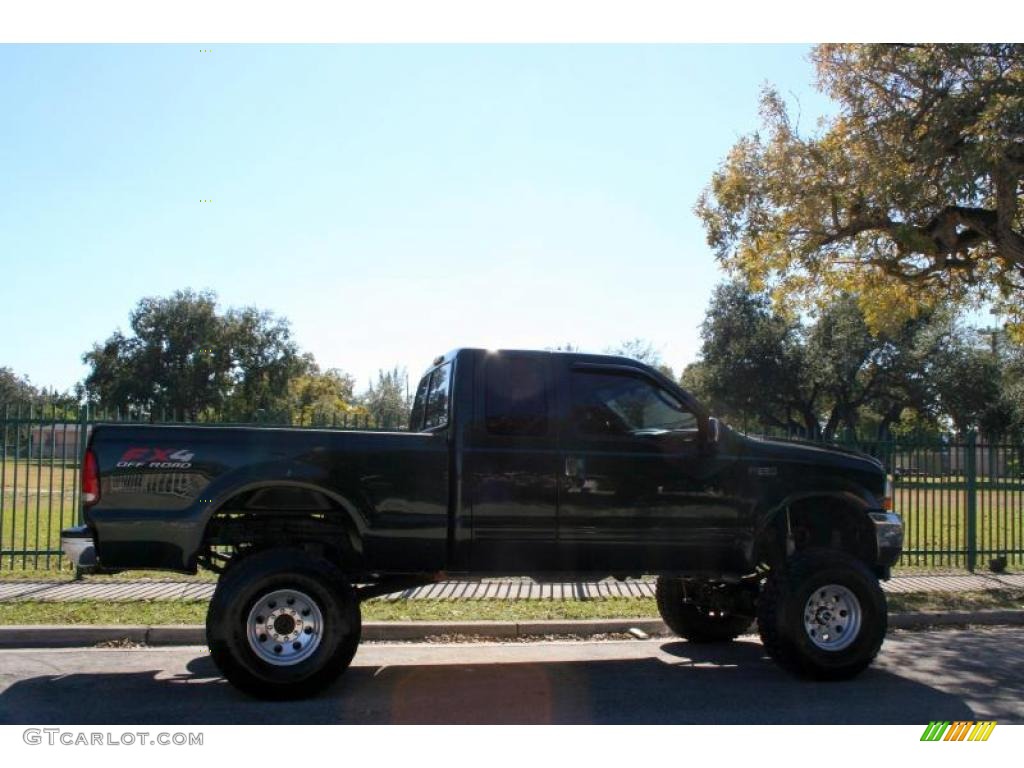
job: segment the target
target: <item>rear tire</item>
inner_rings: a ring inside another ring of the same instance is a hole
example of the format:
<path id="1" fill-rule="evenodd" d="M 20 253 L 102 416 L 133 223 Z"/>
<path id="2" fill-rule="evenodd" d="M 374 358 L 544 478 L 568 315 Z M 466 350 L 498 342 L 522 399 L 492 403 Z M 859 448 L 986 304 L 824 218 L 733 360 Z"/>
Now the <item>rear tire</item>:
<path id="1" fill-rule="evenodd" d="M 880 650 L 887 628 L 887 602 L 877 578 L 864 563 L 843 552 L 821 549 L 811 549 L 792 556 L 782 569 L 773 569 L 763 587 L 758 603 L 758 626 L 761 639 L 767 653 L 784 668 L 799 675 L 819 680 L 838 680 L 852 678 L 870 665 Z"/>
<path id="2" fill-rule="evenodd" d="M 740 604 L 740 587 L 708 587 L 703 589 L 696 585 L 691 586 L 689 601 L 687 585 L 682 579 L 660 576 L 656 583 L 656 601 L 661 617 L 673 633 L 695 643 L 712 643 L 729 642 L 745 632 L 752 623 L 752 616 L 735 611 Z M 709 588 L 719 590 L 718 600 L 700 600 L 701 595 L 708 595 Z"/>
<path id="3" fill-rule="evenodd" d="M 211 601 L 207 617 L 207 639 L 213 661 L 231 683 L 248 694 L 264 699 L 291 699 L 309 696 L 332 683 L 351 664 L 362 632 L 358 597 L 339 569 L 330 561 L 295 548 L 265 550 L 247 557 L 224 573 Z"/>

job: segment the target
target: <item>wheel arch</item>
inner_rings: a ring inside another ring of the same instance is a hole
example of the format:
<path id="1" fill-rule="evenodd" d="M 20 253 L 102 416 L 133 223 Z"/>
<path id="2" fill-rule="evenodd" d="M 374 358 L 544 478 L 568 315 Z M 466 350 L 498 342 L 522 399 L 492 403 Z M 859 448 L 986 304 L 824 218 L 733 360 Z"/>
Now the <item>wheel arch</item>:
<path id="1" fill-rule="evenodd" d="M 289 543 L 319 543 L 333 559 L 361 559 L 362 543 L 368 526 L 366 517 L 349 496 L 314 482 L 284 478 L 276 478 L 246 482 L 219 493 L 205 510 L 193 554 L 194 561 L 213 546 L 247 545 L 260 544 L 262 524 L 274 523 L 274 530 L 283 529 L 292 533 L 295 537 L 263 541 L 266 546 L 278 546 Z M 240 537 L 246 529 L 252 533 L 255 542 L 244 542 Z"/>
<path id="2" fill-rule="evenodd" d="M 776 564 L 794 551 L 817 547 L 836 549 L 846 552 L 871 566 L 875 558 L 875 544 L 871 522 L 866 513 L 873 507 L 872 501 L 853 489 L 803 490 L 787 497 L 763 515 L 754 539 L 752 561 L 756 564 L 761 563 Z"/>

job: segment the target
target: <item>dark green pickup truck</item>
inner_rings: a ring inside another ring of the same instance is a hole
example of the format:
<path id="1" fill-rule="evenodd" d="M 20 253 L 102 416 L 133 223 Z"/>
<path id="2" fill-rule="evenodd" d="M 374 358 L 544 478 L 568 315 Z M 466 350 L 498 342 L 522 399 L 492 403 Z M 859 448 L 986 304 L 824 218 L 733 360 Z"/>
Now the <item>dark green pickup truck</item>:
<path id="1" fill-rule="evenodd" d="M 524 575 L 540 580 L 657 575 L 657 603 L 669 628 L 694 642 L 728 641 L 745 631 L 755 618 L 767 651 L 788 669 L 819 678 L 848 678 L 868 666 L 879 650 L 886 628 L 886 601 L 878 583 L 902 551 L 902 521 L 890 511 L 889 486 L 881 464 L 869 456 L 817 445 L 755 439 L 733 432 L 660 372 L 627 358 L 570 353 L 462 349 L 437 358 L 419 383 L 408 432 L 104 424 L 94 427 L 83 466 L 84 526 L 63 531 L 64 548 L 81 569 L 164 569 L 191 573 L 202 567 L 222 573 L 206 624 L 212 656 L 231 682 L 257 695 L 279 697 L 305 695 L 331 682 L 351 662 L 360 638 L 360 600 L 443 578 Z"/>

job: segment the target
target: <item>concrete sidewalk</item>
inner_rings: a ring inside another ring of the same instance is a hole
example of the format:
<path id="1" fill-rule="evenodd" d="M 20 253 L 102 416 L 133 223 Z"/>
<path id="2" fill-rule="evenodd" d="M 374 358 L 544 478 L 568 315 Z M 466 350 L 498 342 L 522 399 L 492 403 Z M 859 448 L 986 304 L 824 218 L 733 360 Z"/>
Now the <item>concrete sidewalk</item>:
<path id="1" fill-rule="evenodd" d="M 495 579 L 478 581 L 448 581 L 403 591 L 377 599 L 389 601 L 408 599 L 477 600 L 487 599 L 596 600 L 614 598 L 654 598 L 654 580 L 546 583 L 523 579 L 509 580 Z M 112 602 L 146 600 L 208 600 L 214 591 L 215 583 L 145 580 L 119 582 L 107 580 L 69 581 L 0 581 L 0 602 L 27 600 L 55 601 L 99 600 Z M 885 591 L 891 593 L 976 591 L 998 589 L 1024 589 L 1024 573 L 1011 574 L 957 574 L 898 576 L 882 584 Z"/>

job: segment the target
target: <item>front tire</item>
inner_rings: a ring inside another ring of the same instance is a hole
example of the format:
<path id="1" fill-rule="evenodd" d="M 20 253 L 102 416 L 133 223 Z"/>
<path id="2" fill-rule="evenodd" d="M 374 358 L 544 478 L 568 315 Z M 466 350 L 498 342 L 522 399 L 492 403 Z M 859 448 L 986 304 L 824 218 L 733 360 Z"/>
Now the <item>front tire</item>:
<path id="1" fill-rule="evenodd" d="M 880 650 L 887 628 L 887 601 L 876 576 L 859 560 L 843 552 L 812 548 L 791 557 L 782 569 L 773 569 L 763 587 L 758 603 L 758 629 L 766 652 L 778 663 L 791 672 L 817 680 L 836 680 L 852 678 L 870 665 Z"/>
<path id="2" fill-rule="evenodd" d="M 741 586 L 707 585 L 686 582 L 682 579 L 661 576 L 657 579 L 655 591 L 657 606 L 662 619 L 673 633 L 695 643 L 712 643 L 729 642 L 745 632 L 752 622 L 752 616 L 743 609 Z"/>
<path id="3" fill-rule="evenodd" d="M 266 550 L 244 558 L 223 575 L 211 601 L 207 617 L 207 637 L 212 660 L 231 683 L 248 694 L 264 699 L 291 699 L 309 696 L 332 683 L 352 663 L 362 633 L 358 597 L 339 569 L 328 560 L 291 548 Z"/>

